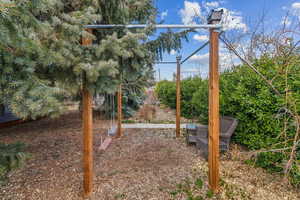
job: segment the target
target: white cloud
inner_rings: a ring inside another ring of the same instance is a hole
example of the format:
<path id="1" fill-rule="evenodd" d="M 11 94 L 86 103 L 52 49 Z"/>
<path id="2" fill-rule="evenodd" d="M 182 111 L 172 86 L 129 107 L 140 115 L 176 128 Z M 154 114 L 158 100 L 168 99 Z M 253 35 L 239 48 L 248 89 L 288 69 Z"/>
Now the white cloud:
<path id="1" fill-rule="evenodd" d="M 193 37 L 193 39 L 201 42 L 202 41 L 207 41 L 209 39 L 207 35 L 203 35 L 195 34 Z"/>
<path id="2" fill-rule="evenodd" d="M 245 32 L 249 29 L 248 28 L 247 25 L 243 22 L 243 18 L 240 13 L 233 11 L 231 11 L 225 8 L 219 8 L 222 9 L 224 11 L 221 23 L 223 24 L 224 28 L 222 28 L 226 31 L 231 30 L 239 30 Z"/>
<path id="3" fill-rule="evenodd" d="M 170 52 L 170 55 L 176 55 L 177 52 L 176 51 L 172 49 Z"/>
<path id="4" fill-rule="evenodd" d="M 208 65 L 209 59 L 209 53 L 204 53 L 206 54 L 199 54 L 193 55 L 190 59 L 191 62 L 193 62 L 203 65 Z"/>
<path id="5" fill-rule="evenodd" d="M 291 7 L 294 9 L 300 9 L 300 2 L 297 2 L 293 3 Z"/>
<path id="6" fill-rule="evenodd" d="M 300 19 L 300 2 L 296 2 L 291 5 L 291 10 L 293 15 L 298 17 L 299 21 Z"/>
<path id="7" fill-rule="evenodd" d="M 223 6 L 224 2 L 219 1 L 219 2 L 215 1 L 207 2 L 200 5 L 196 2 L 184 1 L 184 8 L 180 10 L 180 15 L 183 23 L 188 24 L 194 23 L 198 20 L 197 22 L 201 21 L 201 23 L 205 23 L 208 13 L 212 8 L 223 9 L 224 15 L 223 13 L 223 18 L 221 22 L 223 24 L 225 32 L 232 30 L 246 32 L 248 28 L 243 19 L 242 13 L 235 11 L 229 10 L 225 8 L 220 8 L 220 6 Z M 232 67 L 241 63 L 241 61 L 234 55 L 227 50 L 224 45 L 220 44 L 219 59 L 219 63 L 220 71 L 224 71 L 224 70 Z M 204 52 L 201 54 L 196 54 L 190 58 L 189 62 L 202 66 L 208 69 L 209 63 L 209 52 Z M 207 35 L 202 34 L 198 33 L 198 34 L 193 35 L 193 39 L 199 41 L 206 41 L 209 39 Z"/>
<path id="8" fill-rule="evenodd" d="M 238 57 L 230 53 L 224 46 L 220 46 L 219 61 L 219 65 L 220 71 L 223 71 L 241 63 L 241 62 Z M 208 68 L 209 64 L 209 53 L 204 53 L 206 54 L 198 54 L 191 57 L 190 61 L 194 63 L 196 63 L 200 65 Z"/>
<path id="9" fill-rule="evenodd" d="M 180 13 L 182 21 L 185 24 L 195 24 L 195 17 L 197 16 L 201 16 L 201 8 L 199 3 L 197 2 L 184 1 L 184 7 L 182 10 L 181 8 L 179 13 Z"/>
<path id="10" fill-rule="evenodd" d="M 204 4 L 208 7 L 213 8 L 219 7 L 220 4 L 218 3 L 220 2 L 214 1 L 210 2 L 206 2 L 206 4 Z"/>
<path id="11" fill-rule="evenodd" d="M 284 6 L 281 8 L 289 14 L 289 17 L 283 17 L 280 23 L 283 25 L 286 24 L 284 25 L 289 26 L 293 23 L 295 16 L 300 22 L 300 2 L 296 2 L 292 3 L 292 4 L 288 6 Z"/>
<path id="12" fill-rule="evenodd" d="M 161 18 L 162 20 L 166 18 L 165 17 L 169 16 L 168 15 L 168 10 L 165 11 L 161 13 Z"/>
<path id="13" fill-rule="evenodd" d="M 208 13 L 212 8 L 223 9 L 224 12 L 222 22 L 220 22 L 224 25 L 224 29 L 225 31 L 232 30 L 237 30 L 241 31 L 246 32 L 248 28 L 247 25 L 243 22 L 243 18 L 241 14 L 241 13 L 229 10 L 225 8 L 219 8 L 219 6 L 224 4 L 225 3 L 215 1 L 209 2 L 204 3 L 202 8 L 198 2 L 194 2 L 185 0 L 184 3 L 184 8 L 180 9 L 179 13 L 181 17 L 182 22 L 185 24 L 195 24 L 197 20 L 197 22 L 201 21 L 201 23 L 205 23 Z"/>

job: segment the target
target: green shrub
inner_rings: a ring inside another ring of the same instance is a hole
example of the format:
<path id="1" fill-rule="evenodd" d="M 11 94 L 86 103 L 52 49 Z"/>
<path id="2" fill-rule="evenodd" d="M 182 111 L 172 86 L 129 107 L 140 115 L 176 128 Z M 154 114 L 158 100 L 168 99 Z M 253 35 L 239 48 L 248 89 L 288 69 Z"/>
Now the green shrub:
<path id="1" fill-rule="evenodd" d="M 196 91 L 191 99 L 192 104 L 194 107 L 196 111 L 195 112 L 199 119 L 203 124 L 207 124 L 208 116 L 208 82 L 207 80 L 203 80 L 199 86 L 197 91 Z"/>
<path id="2" fill-rule="evenodd" d="M 299 68 L 300 64 L 300 59 L 296 56 L 288 67 L 277 64 L 283 62 L 285 58 L 272 58 L 265 56 L 254 62 L 254 66 L 269 80 L 272 80 L 272 83 L 283 95 L 287 87 L 292 93 L 291 97 L 295 102 L 295 106 L 290 105 L 284 95 L 278 96 L 274 92 L 260 76 L 244 65 L 239 66 L 225 72 L 220 75 L 220 114 L 237 118 L 240 121 L 233 137 L 234 141 L 247 147 L 252 150 L 274 148 L 285 148 L 283 144 L 291 146 L 296 132 L 296 127 L 291 124 L 296 124 L 291 116 L 287 116 L 287 109 L 292 109 L 296 114 L 300 115 L 300 72 Z M 208 118 L 208 79 L 193 79 L 183 80 L 181 93 L 182 97 L 182 113 L 184 117 L 192 117 L 197 116 L 200 122 L 207 124 Z M 268 153 L 258 154 L 256 165 L 268 169 L 268 171 L 279 172 L 283 169 L 281 165 L 289 159 L 289 153 L 283 152 L 281 153 Z M 162 103 L 174 109 L 175 101 L 176 87 L 175 82 L 166 81 L 163 83 L 158 83 L 157 94 Z M 300 180 L 300 171 L 299 167 L 300 153 L 300 146 L 297 150 L 297 156 L 298 164 L 293 164 L 290 174 L 291 182 L 295 185 L 299 186 Z M 281 135 L 286 117 L 289 117 L 288 126 L 286 130 L 286 137 Z M 288 74 L 285 73 L 288 68 Z M 292 108 L 296 107 L 296 111 Z"/>
<path id="3" fill-rule="evenodd" d="M 299 163 L 297 165 L 293 165 L 293 166 L 290 173 L 290 180 L 293 185 L 299 188 L 300 186 L 300 161 L 298 158 L 297 162 Z"/>
<path id="4" fill-rule="evenodd" d="M 193 97 L 196 91 L 199 91 L 201 86 L 202 86 L 203 81 L 201 78 L 197 77 L 193 78 L 187 79 L 182 80 L 181 85 L 181 110 L 182 116 L 184 116 L 186 118 L 193 118 L 196 116 L 198 116 L 197 110 L 195 106 L 191 100 Z"/>
<path id="5" fill-rule="evenodd" d="M 22 166 L 24 164 L 25 160 L 29 158 L 30 155 L 29 154 L 24 152 L 25 147 L 26 146 L 22 143 L 17 142 L 19 143 L 8 144 L 0 143 L 0 184 L 4 182 L 5 181 L 7 177 L 6 177 L 8 172 Z"/>
<path id="6" fill-rule="evenodd" d="M 282 106 L 282 99 L 277 96 L 261 78 L 246 66 L 239 66 L 229 71 L 222 73 L 220 77 L 220 111 L 221 115 L 231 116 L 238 119 L 239 123 L 234 136 L 235 141 L 246 146 L 250 149 L 259 149 L 267 147 L 274 143 L 279 139 L 275 137 L 280 133 L 282 124 L 280 120 L 276 118 L 279 110 Z M 191 118 L 197 116 L 201 122 L 206 124 L 208 119 L 208 80 L 203 80 L 200 78 L 182 80 L 181 94 L 182 115 L 187 118 Z M 169 81 L 163 81 L 157 84 L 156 91 L 158 97 L 162 103 L 172 108 L 176 108 L 176 83 Z M 255 65 L 262 73 L 271 78 L 274 74 L 274 64 L 271 59 L 267 58 L 256 61 Z M 280 81 L 278 81 L 278 88 L 280 88 Z"/>
<path id="7" fill-rule="evenodd" d="M 206 84 L 205 83 L 201 78 L 197 77 L 196 78 L 184 79 L 181 83 L 181 111 L 182 115 L 186 118 L 192 118 L 199 115 L 198 114 L 197 109 L 191 100 L 196 92 L 202 90 L 198 88 L 201 87 L 202 83 Z M 169 81 L 166 80 L 159 82 L 156 86 L 155 90 L 156 94 L 161 102 L 162 103 L 174 109 L 176 108 L 176 83 L 173 81 Z"/>
<path id="8" fill-rule="evenodd" d="M 259 153 L 256 159 L 255 165 L 259 167 L 261 167 L 267 169 L 267 171 L 272 172 L 282 172 L 283 170 L 282 162 L 284 159 L 284 154 L 279 152 L 262 152 L 264 153 Z"/>
<path id="9" fill-rule="evenodd" d="M 274 140 L 281 130 L 279 121 L 275 117 L 281 107 L 279 99 L 261 79 L 246 66 L 236 67 L 233 71 L 223 73 L 220 82 L 220 88 L 221 92 L 220 99 L 220 110 L 222 115 L 233 116 L 239 120 L 239 124 L 237 128 L 236 133 L 234 136 L 235 141 L 246 146 L 251 149 L 258 149 L 266 147 L 275 142 Z"/>
<path id="10" fill-rule="evenodd" d="M 161 102 L 162 103 L 169 106 L 171 108 L 175 109 L 176 107 L 176 86 L 175 82 L 172 82 L 170 81 L 165 80 L 160 82 L 156 85 L 155 91 L 157 95 L 157 96 Z"/>

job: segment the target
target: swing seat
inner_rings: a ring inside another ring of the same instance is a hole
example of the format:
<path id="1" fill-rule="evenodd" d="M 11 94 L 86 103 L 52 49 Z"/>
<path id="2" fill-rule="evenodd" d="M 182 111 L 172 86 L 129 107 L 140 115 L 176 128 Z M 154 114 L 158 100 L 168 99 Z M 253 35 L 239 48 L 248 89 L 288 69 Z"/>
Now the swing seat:
<path id="1" fill-rule="evenodd" d="M 102 144 L 100 145 L 99 150 L 101 151 L 105 151 L 108 147 L 112 141 L 112 138 L 110 137 L 106 137 Z"/>
<path id="2" fill-rule="evenodd" d="M 117 126 L 113 126 L 109 129 L 108 130 L 108 135 L 111 136 L 115 136 L 117 131 Z"/>

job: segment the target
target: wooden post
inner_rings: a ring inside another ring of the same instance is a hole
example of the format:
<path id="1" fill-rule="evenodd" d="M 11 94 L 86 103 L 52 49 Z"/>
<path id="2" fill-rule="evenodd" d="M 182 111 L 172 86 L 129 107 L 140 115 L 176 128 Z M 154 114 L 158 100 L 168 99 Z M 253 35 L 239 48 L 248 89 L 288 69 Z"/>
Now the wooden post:
<path id="1" fill-rule="evenodd" d="M 93 126 L 92 105 L 92 96 L 88 90 L 87 87 L 86 73 L 83 73 L 83 84 L 82 88 L 83 108 L 82 114 L 83 122 L 83 169 L 84 173 L 83 177 L 83 181 L 84 197 L 87 198 L 91 195 L 92 191 L 93 183 L 93 134 L 92 130 Z M 82 45 L 88 45 L 92 44 L 92 40 L 88 38 L 83 38 L 82 41 Z M 87 31 L 91 32 L 90 28 Z"/>
<path id="2" fill-rule="evenodd" d="M 220 127 L 219 120 L 219 72 L 218 68 L 219 50 L 219 40 L 218 42 L 219 33 L 214 29 L 210 29 L 210 45 L 209 68 L 209 143 L 208 141 L 209 151 L 208 163 L 209 165 L 209 183 L 210 187 L 213 192 L 217 192 L 219 188 L 219 131 Z"/>
<path id="3" fill-rule="evenodd" d="M 118 138 L 122 136 L 122 86 L 120 83 L 118 90 L 118 96 L 117 94 L 118 98 L 118 129 L 117 136 Z"/>
<path id="4" fill-rule="evenodd" d="M 181 56 L 177 56 L 176 58 L 177 64 L 176 85 L 176 136 L 177 138 L 180 137 L 180 126 L 181 110 L 181 106 L 180 102 L 181 100 L 180 93 L 180 88 L 181 70 L 180 71 L 181 65 Z"/>

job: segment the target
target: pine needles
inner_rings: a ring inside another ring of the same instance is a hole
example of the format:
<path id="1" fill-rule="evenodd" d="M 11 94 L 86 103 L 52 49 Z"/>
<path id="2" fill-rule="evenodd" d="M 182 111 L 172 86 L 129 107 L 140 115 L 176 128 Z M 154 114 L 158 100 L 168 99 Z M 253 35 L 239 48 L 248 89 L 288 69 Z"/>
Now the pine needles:
<path id="1" fill-rule="evenodd" d="M 24 152 L 25 146 L 25 144 L 18 142 L 16 143 L 8 144 L 0 143 L 0 185 L 4 183 L 7 179 L 7 175 L 10 171 L 20 167 L 24 165 L 24 163 L 30 156 L 30 154 Z"/>

